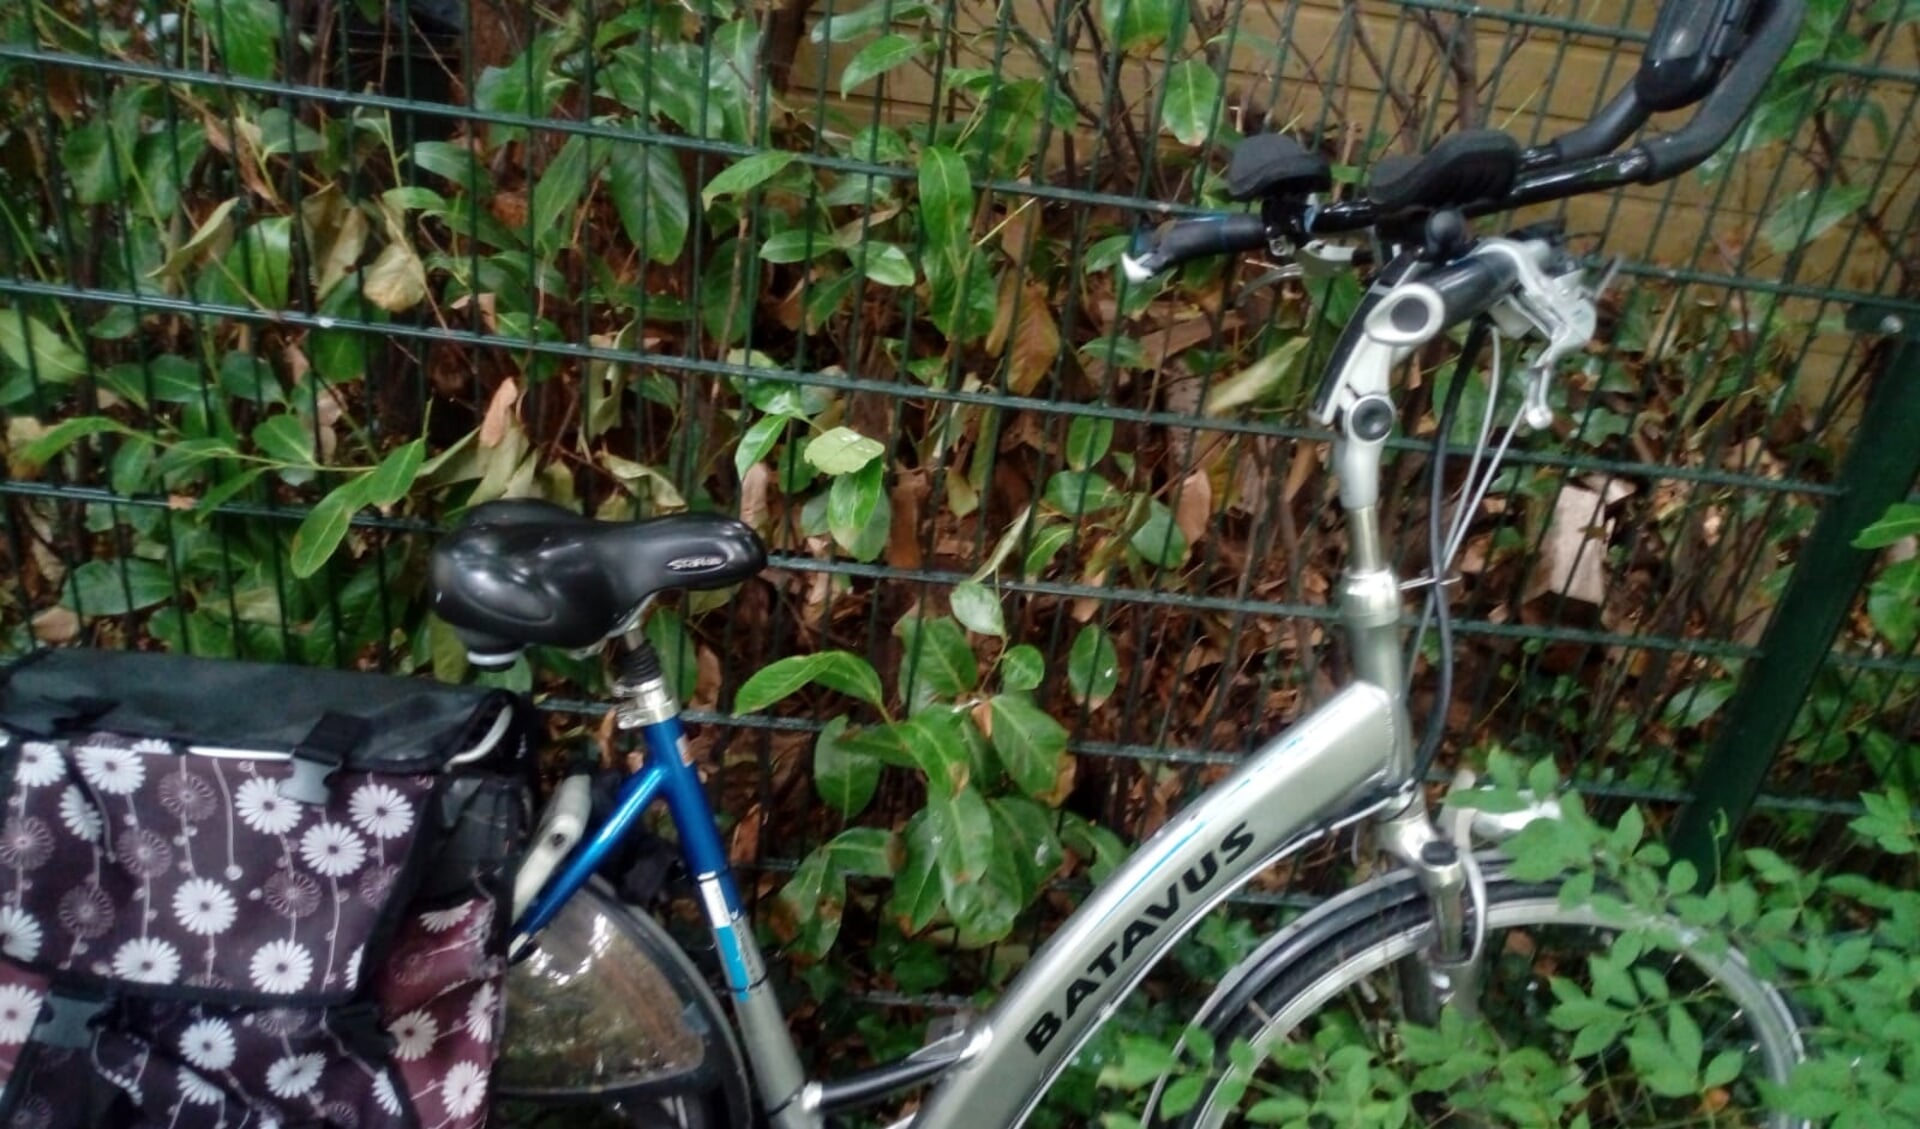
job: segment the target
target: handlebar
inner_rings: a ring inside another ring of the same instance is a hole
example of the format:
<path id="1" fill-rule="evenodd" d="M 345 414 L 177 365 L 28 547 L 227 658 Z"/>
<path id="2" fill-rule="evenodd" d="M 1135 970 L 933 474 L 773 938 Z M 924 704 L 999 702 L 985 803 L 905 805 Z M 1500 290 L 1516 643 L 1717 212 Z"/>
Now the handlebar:
<path id="1" fill-rule="evenodd" d="M 1122 263 L 1130 280 L 1141 282 L 1192 259 L 1253 248 L 1279 239 L 1299 245 L 1316 237 L 1348 233 L 1415 219 L 1436 208 L 1456 207 L 1468 217 L 1490 214 L 1636 183 L 1651 184 L 1670 179 L 1699 165 L 1725 144 L 1748 114 L 1795 41 L 1804 13 L 1806 0 L 1670 0 L 1656 21 L 1654 40 L 1636 78 L 1593 121 L 1548 144 L 1523 151 L 1511 143 L 1511 171 L 1466 169 L 1464 177 L 1442 168 L 1426 180 L 1442 193 L 1472 185 L 1473 199 L 1422 198 L 1387 206 L 1367 196 L 1319 206 L 1302 199 L 1268 199 L 1261 214 L 1173 221 L 1140 236 Z M 1644 125 L 1653 113 L 1697 104 L 1701 107 L 1683 127 L 1615 153 L 1617 146 Z M 1454 161 L 1470 155 L 1441 146 L 1420 160 Z M 1489 181 L 1506 183 L 1505 191 L 1486 193 Z M 1477 160 L 1500 159 L 1482 146 Z"/>
<path id="2" fill-rule="evenodd" d="M 1143 257 L 1123 256 L 1122 265 L 1130 281 L 1140 284 L 1178 263 L 1219 254 L 1240 253 L 1265 246 L 1269 241 L 1267 223 L 1258 215 L 1236 213 L 1166 223 L 1157 231 L 1153 249 Z"/>
<path id="3" fill-rule="evenodd" d="M 1459 325 L 1483 314 L 1514 289 L 1519 280 L 1519 268 L 1513 259 L 1503 256 L 1470 256 L 1421 276 L 1417 284 L 1430 290 L 1437 300 L 1443 323 L 1447 326 Z"/>

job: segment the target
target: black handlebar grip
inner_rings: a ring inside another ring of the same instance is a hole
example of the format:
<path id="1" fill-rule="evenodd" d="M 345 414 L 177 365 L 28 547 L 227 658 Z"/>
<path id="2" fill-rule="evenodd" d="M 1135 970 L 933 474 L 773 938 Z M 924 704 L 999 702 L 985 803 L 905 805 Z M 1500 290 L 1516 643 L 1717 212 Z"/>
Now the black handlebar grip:
<path id="1" fill-rule="evenodd" d="M 1751 110 L 1796 39 L 1805 12 L 1805 0 L 1761 0 L 1767 9 L 1734 63 L 1704 101 L 1695 117 L 1678 131 L 1651 139 L 1639 147 L 1649 162 L 1641 181 L 1649 184 L 1667 180 L 1699 165 L 1719 149 L 1730 137 Z"/>
<path id="2" fill-rule="evenodd" d="M 1122 258 L 1128 278 L 1138 283 L 1190 260 L 1214 255 L 1243 252 L 1267 246 L 1269 239 L 1266 223 L 1260 216 L 1245 213 L 1171 221 L 1137 238 L 1133 253 Z"/>
<path id="3" fill-rule="evenodd" d="M 1513 291 L 1518 282 L 1518 265 L 1506 254 L 1483 253 L 1470 256 L 1422 276 L 1418 281 L 1430 287 L 1440 298 L 1446 326 L 1459 325 L 1485 313 L 1496 303 Z"/>

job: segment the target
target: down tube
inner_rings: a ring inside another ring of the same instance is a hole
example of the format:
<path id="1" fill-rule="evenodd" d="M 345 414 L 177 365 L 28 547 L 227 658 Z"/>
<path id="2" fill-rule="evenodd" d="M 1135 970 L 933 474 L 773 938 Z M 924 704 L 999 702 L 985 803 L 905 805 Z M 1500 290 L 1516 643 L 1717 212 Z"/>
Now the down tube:
<path id="1" fill-rule="evenodd" d="M 1248 879 L 1288 842 L 1344 813 L 1384 782 L 1395 741 L 1395 703 L 1381 688 L 1357 683 L 1264 747 L 1139 848 L 1052 937 L 972 1032 L 968 1049 L 911 1122 L 912 1129 L 968 1129 L 1018 1125 L 1066 1063 L 1148 970 L 1217 902 Z"/>

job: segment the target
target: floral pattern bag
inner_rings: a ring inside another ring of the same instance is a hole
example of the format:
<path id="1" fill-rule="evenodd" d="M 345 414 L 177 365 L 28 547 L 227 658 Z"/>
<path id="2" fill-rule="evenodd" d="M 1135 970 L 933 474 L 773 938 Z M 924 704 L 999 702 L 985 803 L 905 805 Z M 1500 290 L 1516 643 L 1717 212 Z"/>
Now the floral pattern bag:
<path id="1" fill-rule="evenodd" d="M 461 1129 L 484 1121 L 504 972 L 503 882 L 527 824 L 523 707 L 514 697 L 375 676 L 117 652 L 72 651 L 38 655 L 6 672 L 0 706 L 0 1076 L 7 1080 L 0 1108 L 19 1129 L 154 1122 L 183 1129 L 308 1124 L 368 1129 L 424 1125 Z"/>

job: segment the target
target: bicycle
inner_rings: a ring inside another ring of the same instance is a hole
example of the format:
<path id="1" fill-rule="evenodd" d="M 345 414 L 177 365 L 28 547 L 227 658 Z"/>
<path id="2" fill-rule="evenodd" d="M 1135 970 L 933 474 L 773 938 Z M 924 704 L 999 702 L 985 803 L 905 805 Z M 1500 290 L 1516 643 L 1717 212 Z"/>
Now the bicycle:
<path id="1" fill-rule="evenodd" d="M 1596 291 L 1550 225 L 1475 239 L 1466 220 L 1635 182 L 1654 183 L 1690 170 L 1727 142 L 1793 43 L 1802 0 L 1714 0 L 1666 5 L 1636 78 L 1593 121 L 1548 144 L 1529 148 L 1491 129 L 1445 138 L 1420 158 L 1389 159 L 1376 168 L 1364 195 L 1322 204 L 1332 186 L 1327 160 L 1281 135 L 1253 136 L 1237 147 L 1227 176 L 1233 197 L 1260 202 L 1259 213 L 1177 219 L 1140 238 L 1122 267 L 1138 283 L 1196 257 L 1268 250 L 1320 270 L 1351 269 L 1355 257 L 1325 237 L 1373 230 L 1391 250 L 1332 353 L 1313 414 L 1334 432 L 1334 463 L 1350 561 L 1338 588 L 1355 680 L 1280 737 L 1268 742 L 1142 846 L 1070 916 L 986 1015 L 900 1061 L 836 1081 L 808 1081 L 768 980 L 697 771 L 683 758 L 683 729 L 656 657 L 636 627 L 648 602 L 660 592 L 744 582 L 766 563 L 759 539 L 737 520 L 697 515 L 603 524 L 531 501 L 494 503 L 479 508 L 435 549 L 434 610 L 460 634 L 477 666 L 509 663 L 528 644 L 581 648 L 617 639 L 617 724 L 643 741 L 645 765 L 622 788 L 613 815 L 569 855 L 582 820 L 578 795 L 556 807 L 540 852 L 524 873 L 528 904 L 516 927 L 521 953 L 547 944 L 547 969 L 578 959 L 570 983 L 588 983 L 619 934 L 655 968 L 650 996 L 690 1025 L 726 1030 L 698 975 L 657 926 L 643 916 L 624 917 L 597 893 L 569 940 L 539 940 L 653 801 L 664 800 L 720 959 L 744 1054 L 729 1036 L 706 1040 L 689 1059 L 715 1059 L 695 1071 L 713 1092 L 647 1108 L 677 1125 L 736 1123 L 756 1115 L 783 1129 L 817 1126 L 825 1116 L 916 1085 L 936 1083 L 916 1113 L 899 1123 L 914 1129 L 1019 1124 L 1080 1047 L 1193 925 L 1254 876 L 1303 846 L 1347 829 L 1364 829 L 1396 869 L 1324 904 L 1271 939 L 1226 976 L 1194 1021 L 1216 1035 L 1246 1037 L 1258 1052 L 1335 1015 L 1390 1039 L 1401 1019 L 1431 1024 L 1448 1009 L 1492 1019 L 1493 1004 L 1538 991 L 1536 960 L 1548 932 L 1566 931 L 1576 947 L 1603 948 L 1630 925 L 1667 941 L 1654 974 L 1680 992 L 1713 989 L 1726 994 L 1716 1027 L 1741 1026 L 1742 1073 L 1724 1085 L 1730 1100 L 1754 1101 L 1763 1082 L 1783 1083 L 1804 1051 L 1791 1009 L 1738 955 L 1667 919 L 1610 920 L 1583 904 L 1564 909 L 1553 889 L 1508 878 L 1497 856 L 1476 854 L 1473 835 L 1497 845 L 1532 817 L 1552 815 L 1552 801 L 1506 818 L 1444 808 L 1436 819 L 1419 787 L 1437 749 L 1440 727 L 1430 724 L 1418 748 L 1410 737 L 1402 586 L 1388 559 L 1378 521 L 1382 448 L 1397 419 L 1390 375 L 1416 349 L 1455 327 L 1491 322 L 1500 334 L 1546 343 L 1529 366 L 1525 402 L 1496 446 L 1491 407 L 1469 463 L 1466 514 L 1471 514 L 1521 424 L 1542 428 L 1552 419 L 1545 393 L 1560 361 L 1584 348 L 1596 332 Z M 1422 624 L 1439 628 L 1439 709 L 1445 709 L 1453 653 L 1446 602 L 1437 584 L 1464 534 L 1465 515 L 1444 538 L 1438 523 L 1442 475 L 1432 471 L 1434 580 Z M 1243 1088 L 1245 1069 L 1222 1060 L 1212 1089 L 1180 1124 L 1218 1125 L 1229 1119 L 1222 1099 Z M 1685 1105 L 1630 1089 L 1617 1112 L 1684 1124 Z M 1621 148 L 1656 113 L 1699 107 L 1678 130 Z M 523 991 L 556 991 L 556 977 L 519 972 Z M 1773 1114 L 1716 1124 L 1802 1125 Z M 659 1087 L 631 1086 L 624 1096 L 653 1102 Z M 600 1079 L 600 1093 L 619 1097 L 617 1080 Z"/>

